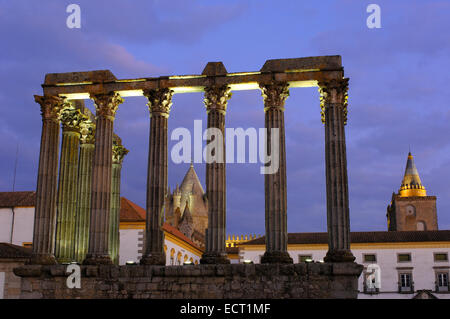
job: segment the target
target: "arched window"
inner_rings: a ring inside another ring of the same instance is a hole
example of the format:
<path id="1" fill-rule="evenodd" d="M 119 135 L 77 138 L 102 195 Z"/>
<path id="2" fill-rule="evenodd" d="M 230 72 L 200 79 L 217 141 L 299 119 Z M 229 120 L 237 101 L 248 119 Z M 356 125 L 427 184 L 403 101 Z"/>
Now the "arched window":
<path id="1" fill-rule="evenodd" d="M 180 265 L 181 265 L 181 263 L 182 253 L 180 252 L 178 252 L 177 257 L 177 264 Z"/>
<path id="2" fill-rule="evenodd" d="M 198 260 L 195 260 L 195 265 L 198 265 Z"/>
<path id="3" fill-rule="evenodd" d="M 173 247 L 170 252 L 170 265 L 174 265 L 174 264 L 175 260 L 174 262 L 175 256 L 175 251 Z"/>
<path id="4" fill-rule="evenodd" d="M 188 257 L 187 253 L 184 257 L 184 261 L 185 263 L 188 259 Z"/>
<path id="5" fill-rule="evenodd" d="M 417 231 L 425 231 L 426 229 L 426 223 L 423 221 L 418 221 L 417 224 Z"/>

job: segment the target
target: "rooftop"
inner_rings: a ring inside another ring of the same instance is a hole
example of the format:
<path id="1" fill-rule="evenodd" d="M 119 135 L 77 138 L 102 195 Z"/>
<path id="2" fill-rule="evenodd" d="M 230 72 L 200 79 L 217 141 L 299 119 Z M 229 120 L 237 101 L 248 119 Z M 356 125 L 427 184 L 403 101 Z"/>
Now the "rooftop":
<path id="1" fill-rule="evenodd" d="M 20 246 L 7 243 L 0 243 L 0 258 L 26 258 L 30 257 L 32 252 L 30 248 L 27 248 Z"/>
<path id="2" fill-rule="evenodd" d="M 384 231 L 362 232 L 351 232 L 350 237 L 351 243 L 385 243 L 408 242 L 433 242 L 450 241 L 450 230 L 435 230 L 433 231 Z M 317 232 L 313 233 L 288 233 L 288 244 L 328 244 L 328 234 L 325 232 Z M 265 236 L 259 238 L 243 243 L 239 246 L 252 245 L 265 245 Z"/>
<path id="3" fill-rule="evenodd" d="M 0 192 L 0 208 L 17 207 L 34 207 L 36 199 L 36 192 L 32 191 L 18 191 L 14 192 Z"/>

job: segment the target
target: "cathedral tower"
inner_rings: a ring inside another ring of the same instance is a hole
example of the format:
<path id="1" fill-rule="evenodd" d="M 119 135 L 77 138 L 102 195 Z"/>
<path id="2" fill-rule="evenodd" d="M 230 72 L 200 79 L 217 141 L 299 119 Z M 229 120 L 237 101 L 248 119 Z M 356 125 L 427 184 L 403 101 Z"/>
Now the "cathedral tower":
<path id="1" fill-rule="evenodd" d="M 387 209 L 387 213 L 388 231 L 434 230 L 438 229 L 437 219 L 436 196 L 428 196 L 425 188 L 422 184 L 419 174 L 415 165 L 413 156 L 409 152 L 406 167 L 404 177 L 401 185 L 398 194 L 393 193 L 391 202 Z"/>
<path id="2" fill-rule="evenodd" d="M 166 222 L 180 230 L 184 234 L 195 243 L 201 247 L 204 247 L 205 231 L 208 225 L 208 207 L 205 193 L 192 163 L 191 164 L 180 185 L 177 185 L 173 193 L 168 192 L 166 207 Z"/>

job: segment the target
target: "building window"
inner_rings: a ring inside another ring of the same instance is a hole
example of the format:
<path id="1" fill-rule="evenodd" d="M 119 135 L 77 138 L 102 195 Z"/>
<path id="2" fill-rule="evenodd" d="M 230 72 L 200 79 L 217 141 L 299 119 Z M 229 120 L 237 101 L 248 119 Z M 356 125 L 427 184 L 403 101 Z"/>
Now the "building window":
<path id="1" fill-rule="evenodd" d="M 376 259 L 376 255 L 374 254 L 363 254 L 363 262 L 366 263 L 372 263 L 377 261 Z"/>
<path id="2" fill-rule="evenodd" d="M 422 221 L 418 221 L 416 227 L 417 231 L 425 231 L 426 229 L 426 223 Z"/>
<path id="3" fill-rule="evenodd" d="M 299 263 L 307 262 L 311 262 L 312 260 L 312 255 L 300 255 L 298 256 L 299 260 Z"/>
<path id="4" fill-rule="evenodd" d="M 403 254 L 398 254 L 398 262 L 411 262 L 411 254 L 409 253 L 401 253 Z"/>
<path id="5" fill-rule="evenodd" d="M 23 241 L 22 246 L 26 248 L 30 248 L 31 250 L 32 246 L 32 242 L 24 242 Z"/>
<path id="6" fill-rule="evenodd" d="M 173 247 L 170 251 L 170 265 L 174 265 L 175 263 L 175 251 Z"/>
<path id="7" fill-rule="evenodd" d="M 378 293 L 381 286 L 381 271 L 379 266 L 375 264 L 369 264 L 363 273 L 363 283 L 364 293 L 371 294 L 373 294 Z"/>
<path id="8" fill-rule="evenodd" d="M 448 260 L 448 254 L 446 253 L 434 253 L 434 261 L 437 262 L 447 262 Z"/>
<path id="9" fill-rule="evenodd" d="M 439 292 L 448 292 L 449 290 L 449 284 L 448 279 L 449 275 L 448 272 L 440 272 L 436 273 L 436 291 Z"/>
<path id="10" fill-rule="evenodd" d="M 399 276 L 399 291 L 400 293 L 404 292 L 409 293 L 414 291 L 412 278 L 412 274 L 410 273 L 400 273 Z"/>

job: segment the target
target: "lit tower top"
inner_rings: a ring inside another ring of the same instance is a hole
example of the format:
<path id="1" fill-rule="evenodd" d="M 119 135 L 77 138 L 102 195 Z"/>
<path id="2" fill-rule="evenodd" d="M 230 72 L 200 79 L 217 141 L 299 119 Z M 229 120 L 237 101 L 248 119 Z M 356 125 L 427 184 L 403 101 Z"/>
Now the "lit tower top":
<path id="1" fill-rule="evenodd" d="M 399 195 L 402 197 L 423 196 L 427 196 L 425 187 L 422 184 L 416 167 L 414 162 L 414 158 L 409 151 L 405 172 L 404 177 L 401 186 L 399 190 Z"/>

